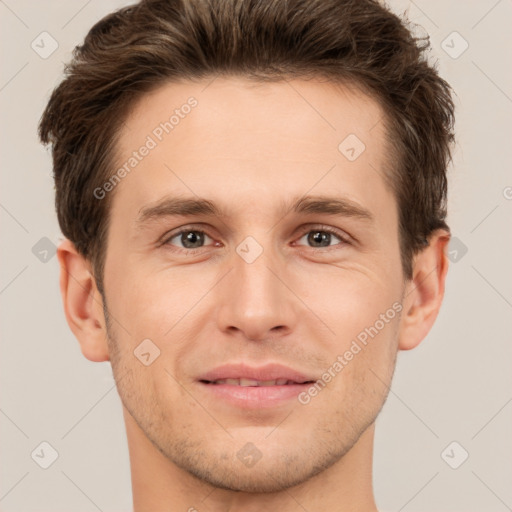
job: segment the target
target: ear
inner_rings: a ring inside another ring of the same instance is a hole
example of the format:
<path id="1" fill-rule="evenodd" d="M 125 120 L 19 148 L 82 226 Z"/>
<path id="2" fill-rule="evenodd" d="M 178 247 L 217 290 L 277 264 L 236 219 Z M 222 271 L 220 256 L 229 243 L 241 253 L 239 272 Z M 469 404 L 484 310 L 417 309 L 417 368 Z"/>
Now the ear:
<path id="1" fill-rule="evenodd" d="M 66 239 L 59 246 L 57 252 L 60 268 L 60 288 L 66 319 L 72 331 L 80 344 L 83 355 L 92 362 L 99 362 L 109 360 L 107 340 L 107 335 L 103 310 L 103 299 L 97 288 L 90 264 L 83 256 L 79 254 L 72 242 Z"/>
<path id="2" fill-rule="evenodd" d="M 416 347 L 426 336 L 434 323 L 440 309 L 444 294 L 446 276 L 448 268 L 448 259 L 446 253 L 448 243 L 450 239 L 450 233 L 443 228 L 434 232 L 429 239 L 429 245 L 415 256 L 413 266 L 413 278 L 407 282 L 404 294 L 402 315 L 400 323 L 399 346 L 400 350 L 408 350 Z"/>

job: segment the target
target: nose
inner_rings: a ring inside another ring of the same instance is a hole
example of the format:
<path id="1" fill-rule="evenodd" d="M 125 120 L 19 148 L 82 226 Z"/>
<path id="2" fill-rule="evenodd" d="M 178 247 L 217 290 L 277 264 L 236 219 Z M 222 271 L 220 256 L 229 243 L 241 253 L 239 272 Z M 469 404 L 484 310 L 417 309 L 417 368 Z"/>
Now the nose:
<path id="1" fill-rule="evenodd" d="M 219 290 L 218 325 L 222 332 L 230 333 L 251 341 L 261 341 L 278 336 L 282 337 L 291 332 L 298 317 L 299 302 L 291 290 L 289 282 L 293 279 L 285 269 L 285 261 L 268 251 L 264 249 L 260 256 L 251 262 L 245 259 L 235 252 L 233 256 L 233 267 Z"/>

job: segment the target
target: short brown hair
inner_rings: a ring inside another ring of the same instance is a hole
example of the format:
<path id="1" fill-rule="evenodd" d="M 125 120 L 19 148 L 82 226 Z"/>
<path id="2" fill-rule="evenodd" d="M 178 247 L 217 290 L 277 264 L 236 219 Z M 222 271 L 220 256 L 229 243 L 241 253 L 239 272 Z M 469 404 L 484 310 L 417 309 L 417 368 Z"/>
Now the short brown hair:
<path id="1" fill-rule="evenodd" d="M 111 195 L 99 201 L 92 192 L 112 175 L 119 130 L 130 109 L 141 95 L 167 82 L 237 75 L 260 81 L 322 77 L 334 83 L 354 84 L 372 96 L 385 108 L 388 143 L 393 149 L 394 160 L 389 179 L 398 203 L 401 258 L 404 276 L 412 278 L 412 258 L 425 244 L 430 234 L 438 228 L 446 228 L 447 166 L 450 161 L 454 112 L 450 87 L 427 61 L 428 38 L 415 38 L 405 22 L 375 0 L 144 0 L 108 15 L 93 26 L 82 45 L 75 48 L 72 61 L 67 65 L 65 78 L 53 92 L 41 119 L 39 133 L 41 141 L 52 146 L 58 220 L 63 233 L 92 264 L 99 290 L 103 293 L 103 274 Z"/>

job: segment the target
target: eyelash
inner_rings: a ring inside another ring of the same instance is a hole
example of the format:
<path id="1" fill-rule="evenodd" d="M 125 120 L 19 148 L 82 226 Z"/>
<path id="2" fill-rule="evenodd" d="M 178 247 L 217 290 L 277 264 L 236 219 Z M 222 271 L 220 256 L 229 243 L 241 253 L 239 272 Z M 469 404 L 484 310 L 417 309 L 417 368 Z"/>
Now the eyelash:
<path id="1" fill-rule="evenodd" d="M 314 248 L 316 247 L 308 247 L 314 251 L 323 252 L 338 248 L 345 245 L 352 245 L 348 236 L 337 230 L 328 226 L 320 225 L 313 226 L 306 226 L 300 232 L 299 239 L 311 232 L 317 232 L 328 233 L 337 237 L 341 242 L 332 246 Z M 206 235 L 212 239 L 215 238 L 208 234 L 208 232 L 202 229 L 195 228 L 194 226 L 190 226 L 180 229 L 180 230 L 165 237 L 159 245 L 160 246 L 167 246 L 173 251 L 180 253 L 183 252 L 195 251 L 199 254 L 202 249 L 206 249 L 208 247 L 190 248 L 183 248 L 174 246 L 170 244 L 171 240 L 185 233 L 194 232 Z"/>

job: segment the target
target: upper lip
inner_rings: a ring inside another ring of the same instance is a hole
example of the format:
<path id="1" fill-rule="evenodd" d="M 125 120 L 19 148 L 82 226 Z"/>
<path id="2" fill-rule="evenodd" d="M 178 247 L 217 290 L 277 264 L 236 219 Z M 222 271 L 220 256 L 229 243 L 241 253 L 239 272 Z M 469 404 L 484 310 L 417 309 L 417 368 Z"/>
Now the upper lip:
<path id="1" fill-rule="evenodd" d="M 199 378 L 200 381 L 208 381 L 212 382 L 217 380 L 226 379 L 250 379 L 260 381 L 267 381 L 280 379 L 284 379 L 300 383 L 308 382 L 317 380 L 313 376 L 304 374 L 293 369 L 280 364 L 267 364 L 263 366 L 255 367 L 240 363 L 241 364 L 226 364 L 215 368 L 203 374 Z"/>

